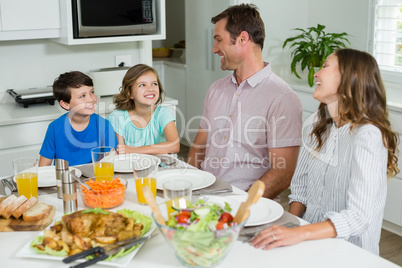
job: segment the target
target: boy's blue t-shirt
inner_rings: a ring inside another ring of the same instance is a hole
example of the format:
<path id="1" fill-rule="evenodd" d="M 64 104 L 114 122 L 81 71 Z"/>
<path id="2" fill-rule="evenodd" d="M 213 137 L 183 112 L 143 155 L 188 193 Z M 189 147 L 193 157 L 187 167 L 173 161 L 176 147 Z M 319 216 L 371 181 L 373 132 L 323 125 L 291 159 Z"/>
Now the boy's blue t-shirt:
<path id="1" fill-rule="evenodd" d="M 92 148 L 102 146 L 108 146 L 116 148 L 117 144 L 117 139 L 112 126 L 109 121 L 96 114 L 92 114 L 88 126 L 82 131 L 78 132 L 73 129 L 68 118 L 68 112 L 49 124 L 43 144 L 40 151 L 40 155 L 49 159 L 60 159 L 67 160 L 70 166 L 92 163 L 91 150 Z"/>

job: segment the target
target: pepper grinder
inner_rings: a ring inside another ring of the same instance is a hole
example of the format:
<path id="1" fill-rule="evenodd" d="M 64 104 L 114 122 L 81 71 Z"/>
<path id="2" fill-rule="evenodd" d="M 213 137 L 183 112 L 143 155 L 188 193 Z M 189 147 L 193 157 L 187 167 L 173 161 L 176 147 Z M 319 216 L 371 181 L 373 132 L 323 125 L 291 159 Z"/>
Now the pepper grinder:
<path id="1" fill-rule="evenodd" d="M 57 196 L 59 199 L 63 199 L 62 182 L 62 180 L 63 176 L 67 176 L 64 174 L 69 171 L 69 165 L 68 161 L 61 159 L 55 159 L 56 178 L 57 186 Z"/>
<path id="2" fill-rule="evenodd" d="M 78 207 L 77 198 L 77 194 L 76 183 L 75 179 L 71 176 L 69 171 L 68 168 L 68 161 L 59 159 L 57 159 L 56 162 L 56 170 L 58 171 L 62 171 L 61 174 L 61 187 L 62 191 L 63 207 L 64 213 L 70 213 L 76 211 Z M 62 166 L 63 168 L 60 167 Z"/>

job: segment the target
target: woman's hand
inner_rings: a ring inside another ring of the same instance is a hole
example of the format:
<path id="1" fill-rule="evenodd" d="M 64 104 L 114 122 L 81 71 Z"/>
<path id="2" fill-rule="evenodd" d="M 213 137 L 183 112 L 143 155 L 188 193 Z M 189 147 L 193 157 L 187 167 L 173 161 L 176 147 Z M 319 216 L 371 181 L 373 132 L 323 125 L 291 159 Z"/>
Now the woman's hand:
<path id="1" fill-rule="evenodd" d="M 292 228 L 283 227 L 283 226 L 274 225 L 262 231 L 254 238 L 250 244 L 256 248 L 261 248 L 267 250 L 278 247 L 292 245 L 299 243 L 305 240 L 305 232 L 300 227 Z"/>

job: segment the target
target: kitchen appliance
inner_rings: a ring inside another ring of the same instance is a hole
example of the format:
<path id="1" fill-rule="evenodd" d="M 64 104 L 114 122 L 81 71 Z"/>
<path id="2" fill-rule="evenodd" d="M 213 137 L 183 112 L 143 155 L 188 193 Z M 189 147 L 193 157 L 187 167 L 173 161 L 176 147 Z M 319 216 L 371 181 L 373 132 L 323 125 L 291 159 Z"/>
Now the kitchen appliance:
<path id="1" fill-rule="evenodd" d="M 117 36 L 144 34 L 152 34 L 156 32 L 156 21 L 155 0 L 116 0 L 112 1 L 108 0 L 72 0 L 73 30 L 73 37 L 78 38 Z"/>
<path id="2" fill-rule="evenodd" d="M 122 85 L 122 81 L 129 67 L 113 67 L 111 68 L 105 68 L 90 70 L 89 75 L 93 80 L 95 93 L 98 96 L 111 96 L 119 93 L 119 90 Z"/>
<path id="3" fill-rule="evenodd" d="M 52 87 L 45 87 L 43 88 L 32 88 L 23 90 L 19 90 L 9 89 L 7 91 L 15 100 L 18 103 L 23 104 L 23 108 L 27 108 L 29 104 L 42 103 L 46 102 L 50 104 L 50 105 L 54 105 L 55 99 L 53 95 L 53 92 Z"/>

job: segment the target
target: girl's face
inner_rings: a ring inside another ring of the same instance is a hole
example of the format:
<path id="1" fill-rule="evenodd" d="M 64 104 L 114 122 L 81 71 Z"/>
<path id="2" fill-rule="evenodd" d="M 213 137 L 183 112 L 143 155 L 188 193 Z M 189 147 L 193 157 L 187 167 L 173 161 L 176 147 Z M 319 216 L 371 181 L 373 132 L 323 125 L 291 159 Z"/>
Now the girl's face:
<path id="1" fill-rule="evenodd" d="M 315 76 L 316 84 L 317 86 L 313 95 L 314 98 L 322 103 L 329 104 L 336 102 L 339 98 L 338 93 L 338 88 L 340 84 L 341 80 L 341 76 L 338 64 L 338 60 L 337 56 L 333 53 L 326 59 L 322 67 L 322 69 L 315 73 L 314 78 Z"/>
<path id="2" fill-rule="evenodd" d="M 150 106 L 155 105 L 159 98 L 159 86 L 156 75 L 152 72 L 148 72 L 141 76 L 135 81 L 131 87 L 131 94 L 130 99 L 134 100 L 136 106 L 139 105 L 143 105 Z"/>

